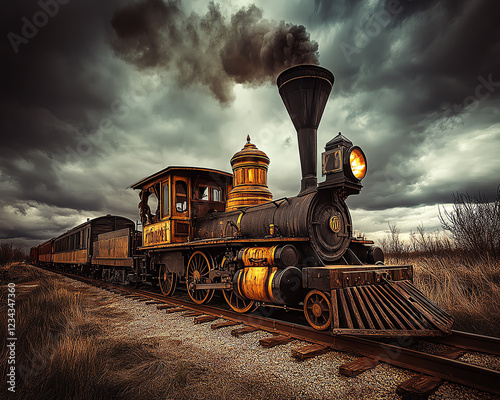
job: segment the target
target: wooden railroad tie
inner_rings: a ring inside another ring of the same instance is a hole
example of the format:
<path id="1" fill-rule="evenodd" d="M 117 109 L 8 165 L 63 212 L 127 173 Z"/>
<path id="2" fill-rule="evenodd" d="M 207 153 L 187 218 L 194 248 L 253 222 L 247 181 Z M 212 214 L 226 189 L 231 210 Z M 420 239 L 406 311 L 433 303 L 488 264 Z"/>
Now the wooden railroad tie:
<path id="1" fill-rule="evenodd" d="M 143 297 L 139 299 L 136 301 L 143 302 L 148 302 L 149 300 L 149 298 L 148 298 Z"/>
<path id="2" fill-rule="evenodd" d="M 288 343 L 292 341 L 294 339 L 289 336 L 281 335 L 276 335 L 278 336 L 273 336 L 268 338 L 260 339 L 259 342 L 260 345 L 265 348 L 272 348 L 272 347 Z"/>
<path id="3" fill-rule="evenodd" d="M 210 315 L 202 315 L 204 316 L 199 316 L 193 319 L 195 324 L 199 324 L 213 321 L 219 319 L 219 317 L 218 316 Z"/>
<path id="4" fill-rule="evenodd" d="M 250 326 L 246 326 L 244 327 L 235 329 L 231 331 L 231 335 L 236 337 L 238 338 L 243 335 L 249 333 L 259 330 L 259 328 L 254 327 Z"/>
<path id="5" fill-rule="evenodd" d="M 148 305 L 159 304 L 164 304 L 164 302 L 163 301 L 153 300 L 152 301 L 148 301 L 144 304 Z"/>
<path id="6" fill-rule="evenodd" d="M 380 362 L 369 357 L 362 357 L 350 362 L 344 364 L 339 367 L 339 373 L 343 375 L 351 377 L 352 376 L 356 376 L 364 372 L 373 368 Z"/>
<path id="7" fill-rule="evenodd" d="M 229 321 L 225 321 L 217 323 L 211 325 L 211 329 L 219 329 L 225 327 L 239 325 L 240 323 L 241 322 Z"/>
<path id="8" fill-rule="evenodd" d="M 177 307 L 176 306 L 169 304 L 164 304 L 164 303 L 160 305 L 157 305 L 157 309 L 161 310 L 165 309 L 169 309 Z"/>
<path id="9" fill-rule="evenodd" d="M 182 312 L 189 311 L 185 308 L 181 307 L 177 308 L 171 308 L 166 310 L 167 315 L 168 314 L 171 313 Z"/>
<path id="10" fill-rule="evenodd" d="M 405 400 L 424 400 L 426 399 L 439 388 L 443 381 L 443 380 L 437 377 L 434 377 L 423 374 L 419 374 L 401 383 L 397 386 L 396 393 L 401 396 Z M 449 349 L 438 353 L 439 356 L 451 359 L 456 359 L 465 353 L 465 350 L 454 348 Z"/>
<path id="11" fill-rule="evenodd" d="M 189 310 L 188 311 L 182 314 L 181 315 L 181 316 L 186 317 L 195 317 L 200 316 L 205 314 L 197 311 Z"/>
<path id="12" fill-rule="evenodd" d="M 292 349 L 292 357 L 300 361 L 320 355 L 330 351 L 328 347 L 322 345 L 314 344 L 310 344 L 312 345 L 307 345 L 296 349 Z"/>

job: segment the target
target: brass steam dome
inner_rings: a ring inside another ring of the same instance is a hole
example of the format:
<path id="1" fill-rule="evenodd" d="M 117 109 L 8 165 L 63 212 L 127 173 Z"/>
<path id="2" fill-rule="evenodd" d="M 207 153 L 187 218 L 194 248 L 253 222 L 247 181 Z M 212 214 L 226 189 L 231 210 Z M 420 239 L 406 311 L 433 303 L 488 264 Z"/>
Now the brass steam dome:
<path id="1" fill-rule="evenodd" d="M 270 161 L 267 155 L 250 142 L 250 137 L 247 135 L 247 142 L 242 150 L 238 152 L 232 157 L 230 162 L 233 170 L 234 177 L 233 188 L 229 193 L 227 197 L 226 211 L 232 211 L 244 207 L 257 205 L 268 202 L 272 200 L 272 195 L 267 186 L 267 172 Z"/>

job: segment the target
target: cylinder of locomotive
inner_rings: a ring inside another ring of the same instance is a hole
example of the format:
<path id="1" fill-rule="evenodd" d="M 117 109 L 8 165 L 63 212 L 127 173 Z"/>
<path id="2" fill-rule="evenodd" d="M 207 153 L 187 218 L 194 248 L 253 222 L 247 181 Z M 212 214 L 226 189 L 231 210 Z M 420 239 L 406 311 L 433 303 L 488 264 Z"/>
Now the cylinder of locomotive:
<path id="1" fill-rule="evenodd" d="M 280 267 L 293 266 L 297 265 L 298 259 L 298 253 L 294 246 L 288 244 L 286 245 L 277 245 L 269 247 L 247 247 L 240 250 L 238 254 L 238 260 L 245 266 L 251 267 L 268 266 L 275 266 Z"/>
<path id="2" fill-rule="evenodd" d="M 302 279 L 301 281 L 302 272 L 296 267 L 288 267 L 284 269 L 279 269 L 276 267 L 262 266 L 264 267 L 247 267 L 240 270 L 235 274 L 233 289 L 239 297 L 259 301 L 280 304 L 287 304 L 292 305 L 297 304 L 303 299 Z"/>
<path id="3" fill-rule="evenodd" d="M 263 267 L 248 267 L 238 271 L 237 275 L 235 277 L 237 293 L 241 297 L 249 299 L 267 302 L 274 302 L 273 300 L 271 282 L 278 269 L 277 267 L 271 267 L 265 266 Z"/>

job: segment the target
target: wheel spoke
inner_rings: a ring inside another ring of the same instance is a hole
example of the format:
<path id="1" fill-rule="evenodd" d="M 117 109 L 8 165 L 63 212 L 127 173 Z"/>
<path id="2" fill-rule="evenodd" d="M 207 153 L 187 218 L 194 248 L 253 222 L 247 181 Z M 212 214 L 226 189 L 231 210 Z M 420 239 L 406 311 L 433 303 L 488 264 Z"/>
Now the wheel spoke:
<path id="1" fill-rule="evenodd" d="M 330 301 L 328 297 L 323 293 L 317 290 L 311 290 L 308 294 L 304 300 L 304 312 L 305 316 L 309 323 L 312 327 L 318 330 L 323 330 L 327 329 L 330 325 L 331 321 L 331 314 Z"/>
<path id="2" fill-rule="evenodd" d="M 206 303 L 210 300 L 214 293 L 214 289 L 197 289 L 190 287 L 193 283 L 197 284 L 206 282 L 209 272 L 211 268 L 209 259 L 201 252 L 197 251 L 190 257 L 186 271 L 186 283 L 188 290 L 188 294 L 195 303 L 200 304 Z"/>

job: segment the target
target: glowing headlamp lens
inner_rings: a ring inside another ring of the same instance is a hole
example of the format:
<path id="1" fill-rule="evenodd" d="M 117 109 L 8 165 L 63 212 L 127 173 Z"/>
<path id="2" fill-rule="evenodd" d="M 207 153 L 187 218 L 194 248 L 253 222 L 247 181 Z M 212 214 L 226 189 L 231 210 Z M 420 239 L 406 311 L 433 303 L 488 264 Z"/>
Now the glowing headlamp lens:
<path id="1" fill-rule="evenodd" d="M 358 179 L 363 179 L 366 174 L 366 161 L 363 153 L 360 148 L 355 148 L 351 151 L 350 158 L 350 167 L 353 175 Z"/>

